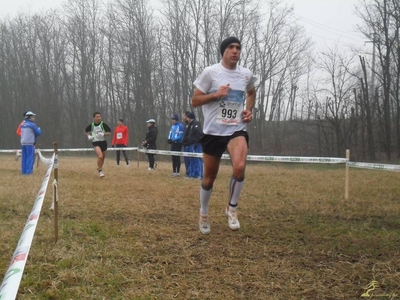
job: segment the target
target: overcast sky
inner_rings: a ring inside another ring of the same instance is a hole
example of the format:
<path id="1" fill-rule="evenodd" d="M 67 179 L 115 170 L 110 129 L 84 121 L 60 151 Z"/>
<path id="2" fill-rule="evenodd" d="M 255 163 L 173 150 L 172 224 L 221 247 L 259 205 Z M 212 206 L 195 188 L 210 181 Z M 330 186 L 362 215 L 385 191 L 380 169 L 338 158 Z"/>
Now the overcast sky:
<path id="1" fill-rule="evenodd" d="M 359 0 L 284 0 L 289 5 L 294 5 L 294 11 L 299 23 L 305 27 L 308 35 L 316 44 L 318 51 L 328 46 L 331 47 L 336 43 L 345 48 L 349 46 L 365 47 L 363 37 L 356 33 L 356 25 L 359 21 L 354 12 L 354 6 L 359 3 Z M 0 0 L 0 17 L 10 16 L 14 16 L 20 11 L 38 12 L 46 10 L 50 8 L 59 8 L 65 0 Z M 151 0 L 156 2 L 159 0 Z"/>
<path id="2" fill-rule="evenodd" d="M 314 40 L 319 49 L 326 45 L 330 47 L 337 43 L 343 47 L 355 46 L 359 48 L 365 46 L 365 39 L 361 34 L 357 32 L 356 25 L 360 24 L 360 20 L 355 14 L 355 6 L 359 4 L 361 0 L 286 0 L 287 5 L 293 5 L 295 15 L 298 19 L 299 24 L 303 25 L 306 29 L 308 36 Z"/>

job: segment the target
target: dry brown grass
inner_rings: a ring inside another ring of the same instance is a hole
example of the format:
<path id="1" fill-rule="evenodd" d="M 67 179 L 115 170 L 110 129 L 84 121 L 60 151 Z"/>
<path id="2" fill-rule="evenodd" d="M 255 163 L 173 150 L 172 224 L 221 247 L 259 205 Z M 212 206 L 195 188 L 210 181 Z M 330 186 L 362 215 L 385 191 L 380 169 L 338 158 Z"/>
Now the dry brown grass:
<path id="1" fill-rule="evenodd" d="M 391 172 L 351 169 L 350 200 L 344 201 L 344 166 L 331 166 L 276 164 L 248 164 L 247 177 L 238 211 L 242 227 L 239 232 L 231 232 L 223 213 L 227 201 L 228 185 L 231 169 L 227 162 L 221 166 L 210 205 L 211 235 L 202 236 L 197 227 L 199 181 L 168 177 L 171 171 L 171 162 L 159 162 L 156 172 L 147 172 L 147 162 L 141 161 L 139 169 L 134 161 L 129 168 L 115 165 L 114 153 L 109 153 L 104 169 L 106 176 L 103 180 L 97 178 L 94 155 L 85 157 L 66 157 L 60 154 L 59 184 L 60 208 L 59 241 L 54 244 L 53 215 L 49 210 L 53 189 L 48 189 L 43 208 L 18 295 L 19 299 L 359 299 L 369 281 L 376 280 L 381 285 L 373 292 L 381 294 L 400 293 L 400 201 L 399 174 Z M 12 155 L 2 155 L 0 159 L 0 174 L 2 182 L 0 190 L 0 227 L 2 238 L 0 268 L 4 275 L 44 176 L 45 168 L 41 164 L 32 177 L 19 176 L 19 162 L 14 161 Z"/>

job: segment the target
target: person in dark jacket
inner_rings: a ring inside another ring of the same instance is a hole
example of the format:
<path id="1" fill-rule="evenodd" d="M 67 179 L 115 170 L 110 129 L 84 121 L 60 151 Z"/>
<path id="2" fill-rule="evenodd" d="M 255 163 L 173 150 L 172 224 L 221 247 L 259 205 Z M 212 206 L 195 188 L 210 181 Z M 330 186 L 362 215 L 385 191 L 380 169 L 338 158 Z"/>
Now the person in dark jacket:
<path id="1" fill-rule="evenodd" d="M 148 130 L 147 130 L 146 134 L 145 139 L 142 143 L 142 146 L 147 149 L 149 149 L 156 150 L 157 148 L 156 143 L 158 131 L 157 127 L 155 125 L 155 119 L 150 119 L 146 121 Z M 155 168 L 155 154 L 151 153 L 147 153 L 149 164 L 148 170 L 152 172 Z"/>

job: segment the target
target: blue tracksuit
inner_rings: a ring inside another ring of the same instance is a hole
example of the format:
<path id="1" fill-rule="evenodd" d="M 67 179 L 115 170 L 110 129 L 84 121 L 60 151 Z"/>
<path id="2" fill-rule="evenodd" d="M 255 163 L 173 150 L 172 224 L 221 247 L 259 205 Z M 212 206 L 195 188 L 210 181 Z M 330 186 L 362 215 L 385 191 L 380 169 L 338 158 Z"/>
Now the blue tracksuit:
<path id="1" fill-rule="evenodd" d="M 21 148 L 22 152 L 21 165 L 21 173 L 24 175 L 29 175 L 33 173 L 33 169 L 35 157 L 35 146 L 37 136 L 40 136 L 42 131 L 34 122 L 26 118 L 21 125 Z"/>

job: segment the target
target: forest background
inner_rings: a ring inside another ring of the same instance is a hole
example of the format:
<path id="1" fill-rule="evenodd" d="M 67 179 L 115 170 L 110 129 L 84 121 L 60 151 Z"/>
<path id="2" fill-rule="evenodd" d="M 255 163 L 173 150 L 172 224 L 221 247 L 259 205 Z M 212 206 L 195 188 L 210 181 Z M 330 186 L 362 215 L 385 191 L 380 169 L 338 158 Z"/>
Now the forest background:
<path id="1" fill-rule="evenodd" d="M 50 148 L 53 142 L 58 142 L 60 148 L 85 147 L 90 146 L 82 132 L 91 121 L 93 112 L 100 111 L 105 122 L 114 127 L 118 118 L 123 118 L 130 131 L 130 146 L 138 146 L 144 137 L 146 119 L 155 117 L 159 131 L 158 148 L 168 149 L 166 138 L 170 125 L 170 114 L 192 110 L 190 103 L 194 80 L 205 67 L 220 61 L 219 44 L 225 37 L 234 35 L 241 39 L 243 47 L 241 62 L 258 76 L 255 118 L 247 128 L 251 137 L 250 154 L 323 156 L 344 156 L 345 149 L 351 149 L 353 161 L 396 161 L 400 154 L 400 37 L 400 3 L 394 0 L 362 0 L 355 12 L 359 18 L 358 30 L 372 46 L 361 49 L 345 50 L 338 45 L 316 53 L 311 40 L 297 21 L 293 9 L 283 1 L 221 0 L 165 0 L 156 14 L 147 0 L 117 0 L 104 4 L 98 0 L 67 0 L 61 9 L 31 14 L 23 13 L 0 20 L 0 106 L 2 111 L 0 148 L 7 149 L 20 147 L 15 131 L 25 110 L 32 110 L 38 114 L 37 121 L 44 133 L 39 142 L 42 148 Z M 199 120 L 203 120 L 200 109 L 194 109 Z"/>

